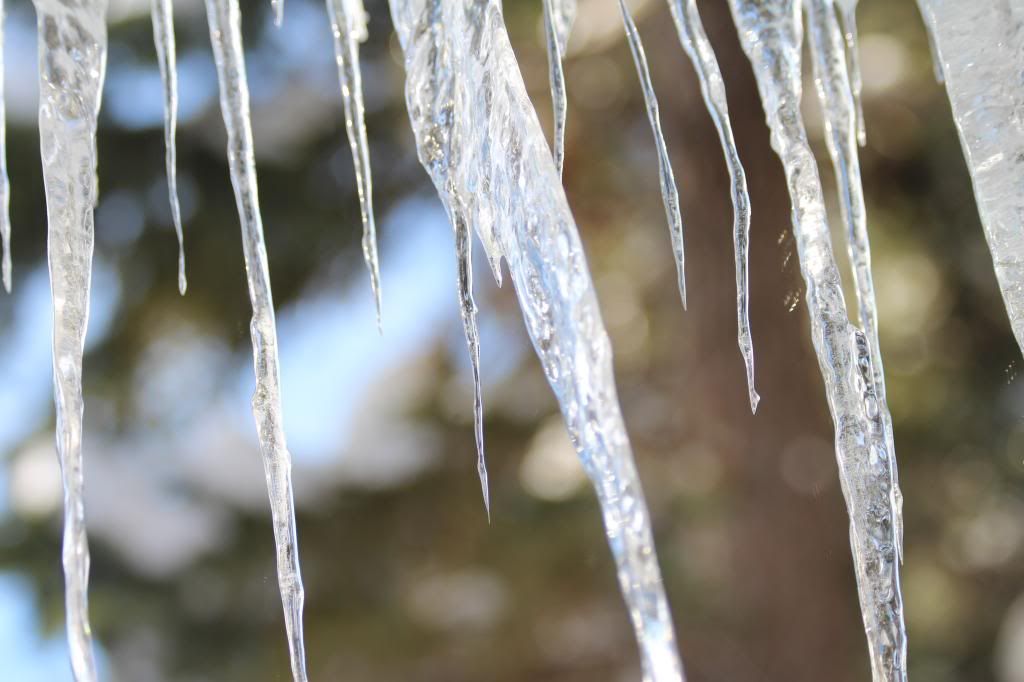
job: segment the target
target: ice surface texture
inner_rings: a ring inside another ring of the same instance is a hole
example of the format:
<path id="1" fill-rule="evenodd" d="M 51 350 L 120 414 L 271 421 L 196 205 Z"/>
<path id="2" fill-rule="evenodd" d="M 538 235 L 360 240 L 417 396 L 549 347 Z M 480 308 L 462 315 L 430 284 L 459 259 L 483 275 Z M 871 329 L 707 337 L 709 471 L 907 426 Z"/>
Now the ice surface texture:
<path id="1" fill-rule="evenodd" d="M 391 11 L 405 56 L 407 105 L 422 164 L 430 175 L 454 225 L 464 222 L 479 235 L 494 266 L 505 257 L 529 332 L 546 375 L 559 401 L 568 429 L 598 495 L 621 586 L 640 645 L 645 679 L 657 682 L 682 680 L 682 670 L 653 544 L 650 521 L 618 403 L 612 371 L 610 342 L 604 329 L 577 230 L 535 112 L 528 97 L 504 25 L 500 4 L 495 0 L 391 0 Z"/>
<path id="2" fill-rule="evenodd" d="M 782 160 L 792 203 L 793 229 L 806 288 L 812 335 L 835 428 L 835 444 L 841 484 L 850 518 L 850 536 L 861 609 L 868 641 L 874 681 L 905 681 L 906 638 L 899 571 L 900 496 L 896 482 L 896 462 L 886 432 L 887 408 L 878 393 L 869 342 L 865 334 L 850 323 L 830 239 L 821 184 L 800 111 L 802 23 L 798 0 L 729 0 L 743 47 L 753 67 L 775 150 Z"/>
<path id="3" fill-rule="evenodd" d="M 1024 351 L 1024 86 L 1020 77 L 1024 71 L 1024 2 L 1017 0 L 918 0 L 937 55 L 938 71 L 943 75 L 973 184 L 978 208 L 1013 331 L 1020 346 Z"/>

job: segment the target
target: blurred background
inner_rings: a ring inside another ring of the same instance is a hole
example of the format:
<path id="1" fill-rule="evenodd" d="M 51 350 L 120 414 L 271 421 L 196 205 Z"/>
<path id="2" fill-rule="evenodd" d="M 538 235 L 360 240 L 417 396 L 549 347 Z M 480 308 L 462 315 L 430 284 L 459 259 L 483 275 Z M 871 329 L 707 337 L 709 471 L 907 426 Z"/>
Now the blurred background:
<path id="1" fill-rule="evenodd" d="M 264 1 L 242 3 L 261 195 L 278 317 L 286 423 L 294 466 L 311 678 L 324 681 L 638 681 L 639 661 L 594 497 L 572 450 L 509 288 L 497 289 L 481 261 L 477 273 L 493 523 L 487 524 L 475 470 L 470 373 L 458 312 L 452 232 L 416 155 L 403 98 L 403 70 L 385 1 L 373 0 L 363 63 L 383 277 L 384 336 L 378 336 L 360 244 L 359 210 L 325 8 L 315 0 L 287 0 L 285 26 L 275 31 Z M 664 2 L 632 1 L 650 60 L 686 220 L 690 310 L 682 311 L 658 188 L 656 155 L 616 4 L 610 0 L 582 0 L 566 64 L 569 110 L 565 180 L 614 347 L 619 393 L 652 515 L 660 559 L 690 680 L 852 682 L 870 678 L 823 388 L 811 346 L 781 167 L 771 149 L 755 87 L 724 0 L 698 3 L 727 81 L 732 117 L 752 196 L 751 307 L 761 408 L 751 416 L 736 341 L 730 199 L 719 142 Z M 189 276 L 188 295 L 176 291 L 176 252 L 164 177 L 161 91 L 146 0 L 111 0 L 109 66 L 100 127 L 95 272 L 85 370 L 87 512 L 92 553 L 91 614 L 105 681 L 290 680 L 265 487 L 249 404 L 253 383 L 244 270 L 205 16 L 200 0 L 175 2 L 181 96 L 178 158 Z M 913 3 L 863 0 L 860 15 L 868 145 L 862 152 L 887 377 L 906 506 L 905 588 L 912 678 L 929 681 L 1024 682 L 1024 383 L 944 93 L 934 80 L 925 34 Z M 54 450 L 44 192 L 38 155 L 35 17 L 29 1 L 8 4 L 5 39 L 15 292 L 0 299 L 0 676 L 15 682 L 70 681 L 63 632 L 59 471 Z M 539 1 L 508 0 L 506 18 L 523 73 L 546 131 L 552 127 Z M 808 78 L 804 105 L 828 195 L 836 197 L 815 91 Z"/>

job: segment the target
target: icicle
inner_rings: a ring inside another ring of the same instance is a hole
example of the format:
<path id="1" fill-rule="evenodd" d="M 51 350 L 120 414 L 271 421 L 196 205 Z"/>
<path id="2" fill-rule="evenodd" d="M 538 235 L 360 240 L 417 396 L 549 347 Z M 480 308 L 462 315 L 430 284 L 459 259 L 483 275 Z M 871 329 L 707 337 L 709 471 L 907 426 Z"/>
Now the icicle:
<path id="1" fill-rule="evenodd" d="M 749 285 L 748 262 L 751 210 L 744 169 L 740 161 L 732 131 L 723 79 L 712 47 L 706 35 L 694 0 L 670 0 L 669 5 L 682 46 L 688 55 L 699 77 L 703 99 L 717 129 L 730 175 L 734 220 L 733 230 L 736 270 L 738 334 L 738 344 L 745 363 L 751 409 L 755 412 L 760 399 L 755 389 L 753 345 L 749 317 Z"/>
<path id="2" fill-rule="evenodd" d="M 179 245 L 178 264 L 178 287 L 181 295 L 185 294 L 187 286 L 183 240 L 183 233 L 176 179 L 176 129 L 178 101 L 175 42 L 173 23 L 173 9 L 171 0 L 152 0 L 151 10 L 155 45 L 164 91 L 164 109 L 165 161 L 172 218 Z"/>
<path id="3" fill-rule="evenodd" d="M 782 160 L 792 203 L 793 228 L 806 287 L 813 339 L 836 432 L 836 452 L 842 487 L 850 518 L 851 545 L 874 682 L 906 681 L 906 640 L 898 564 L 899 500 L 895 485 L 895 455 L 887 443 L 885 403 L 879 399 L 869 345 L 863 333 L 850 323 L 842 293 L 841 280 L 832 249 L 818 170 L 808 142 L 800 111 L 801 81 L 801 42 L 800 3 L 794 0 L 729 0 L 740 38 L 753 67 L 771 134 L 772 145 Z"/>
<path id="4" fill-rule="evenodd" d="M 618 0 L 628 41 L 641 84 L 650 124 L 653 132 L 658 153 L 660 184 L 663 201 L 670 232 L 677 269 L 677 282 L 684 310 L 686 308 L 685 263 L 683 237 L 683 223 L 680 213 L 678 192 L 661 126 L 658 101 L 653 87 L 643 46 L 635 23 L 626 5 L 624 0 Z"/>
<path id="5" fill-rule="evenodd" d="M 811 51 L 818 94 L 825 114 L 827 143 L 839 189 L 841 213 L 847 228 L 847 246 L 855 280 L 860 323 L 869 344 L 873 380 L 880 402 L 886 406 L 885 382 L 879 340 L 877 307 L 872 275 L 870 248 L 866 222 L 866 211 L 857 150 L 857 114 L 850 81 L 847 74 L 840 28 L 831 0 L 804 0 L 811 37 Z M 897 548 L 902 558 L 902 499 L 894 465 L 892 469 Z M 891 417 L 885 408 L 882 413 L 889 451 L 894 451 Z"/>
<path id="6" fill-rule="evenodd" d="M 1013 331 L 1020 346 L 1024 351 L 1024 172 L 1024 130 L 1020 122 L 1024 112 L 1024 90 L 1021 86 L 1021 75 L 1024 71 L 1024 5 L 1015 0 L 994 0 L 967 2 L 943 0 L 918 0 L 936 51 L 974 187 L 978 208 Z"/>
<path id="7" fill-rule="evenodd" d="M 842 24 L 842 31 L 845 44 L 845 56 L 849 79 L 849 85 L 853 98 L 856 115 L 856 126 L 857 140 L 860 146 L 866 146 L 866 129 L 863 110 L 862 97 L 862 80 L 859 56 L 859 45 L 856 18 L 856 11 L 858 0 L 833 0 L 838 7 Z"/>
<path id="8" fill-rule="evenodd" d="M 553 151 L 557 174 L 562 175 L 564 163 L 564 145 L 567 105 L 567 101 L 563 68 L 563 61 L 576 11 L 576 0 L 544 0 L 543 5 L 547 54 L 549 63 L 549 77 L 554 115 L 554 128 Z"/>
<path id="9" fill-rule="evenodd" d="M 378 330 L 381 326 L 381 301 L 379 267 L 375 221 L 372 204 L 372 182 L 359 61 L 358 43 L 367 39 L 367 16 L 361 0 L 326 0 L 334 37 L 335 52 L 344 107 L 346 128 L 353 160 L 363 228 L 362 247 L 364 258 L 370 273 L 372 289 L 376 306 Z"/>
<path id="10" fill-rule="evenodd" d="M 0 241 L 2 241 L 2 280 L 5 291 L 10 294 L 12 285 L 12 267 L 10 251 L 10 232 L 11 228 L 9 214 L 9 184 L 6 160 L 6 120 L 4 99 L 3 60 L 3 35 L 4 13 L 3 0 L 0 0 Z"/>
<path id="11" fill-rule="evenodd" d="M 480 347 L 476 316 L 477 310 L 472 291 L 472 245 L 470 229 L 462 212 L 457 209 L 456 213 L 450 215 L 454 230 L 457 262 L 458 288 L 461 315 L 470 356 L 474 390 L 474 432 L 478 458 L 477 467 L 487 516 L 490 521 L 490 503 L 488 477 L 484 452 L 483 426 L 482 387 L 480 364 Z"/>
<path id="12" fill-rule="evenodd" d="M 505 29 L 498 0 L 391 0 L 391 10 L 405 56 L 407 106 L 422 162 L 452 217 L 464 208 L 466 222 L 496 254 L 506 257 L 529 333 L 549 381 L 561 405 L 566 424 L 600 500 L 608 539 L 617 565 L 620 583 L 640 645 L 645 678 L 653 682 L 676 682 L 683 678 L 672 624 L 656 558 L 649 517 L 616 397 L 610 348 L 575 224 L 537 117 L 529 99 Z"/>
<path id="13" fill-rule="evenodd" d="M 258 197 L 247 84 L 241 34 L 238 0 L 206 0 L 209 28 L 218 74 L 221 107 L 228 138 L 228 160 L 241 224 L 243 248 L 253 315 L 250 327 L 257 384 L 252 403 L 269 492 L 277 556 L 278 581 L 283 604 L 293 678 L 297 682 L 307 681 L 302 625 L 304 595 L 300 572 L 291 477 L 291 457 L 286 445 L 282 416 L 275 316 Z"/>
<path id="14" fill-rule="evenodd" d="M 106 0 L 84 0 L 70 7 L 60 0 L 33 0 L 37 12 L 40 69 L 39 130 L 48 219 L 48 259 L 53 307 L 53 362 L 57 434 L 56 441 L 64 488 L 63 566 L 65 577 L 66 623 L 72 670 L 76 682 L 95 682 L 96 672 L 88 614 L 87 586 L 90 563 L 84 516 L 82 442 L 83 427 L 82 358 L 88 319 L 94 232 L 94 209 L 96 198 L 96 128 L 106 64 L 107 38 L 105 20 Z"/>
<path id="15" fill-rule="evenodd" d="M 279 28 L 283 22 L 284 0 L 271 0 L 272 9 L 274 14 L 274 24 Z"/>

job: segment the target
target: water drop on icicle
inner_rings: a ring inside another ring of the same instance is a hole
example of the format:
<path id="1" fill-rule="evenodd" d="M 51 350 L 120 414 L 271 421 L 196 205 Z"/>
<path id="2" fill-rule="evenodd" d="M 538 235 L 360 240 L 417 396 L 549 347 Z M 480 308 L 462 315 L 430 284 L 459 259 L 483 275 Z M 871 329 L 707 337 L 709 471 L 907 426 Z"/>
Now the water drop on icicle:
<path id="1" fill-rule="evenodd" d="M 106 64 L 107 41 L 105 0 L 85 0 L 70 7 L 60 0 L 34 0 L 38 25 L 39 67 L 39 131 L 48 220 L 48 261 L 53 307 L 53 368 L 57 432 L 56 442 L 64 490 L 63 566 L 65 579 L 66 625 L 72 671 L 76 682 L 96 682 L 96 670 L 88 612 L 88 578 L 90 561 L 85 526 L 82 438 L 83 429 L 82 358 L 88 321 L 94 235 L 94 208 L 96 201 L 96 128 Z"/>
<path id="2" fill-rule="evenodd" d="M 548 146 L 519 71 L 497 0 L 390 0 L 391 11 L 405 58 L 407 106 L 421 161 L 451 217 L 464 214 L 466 225 L 478 233 L 493 264 L 497 255 L 505 258 L 533 345 L 562 410 L 569 433 L 599 499 L 608 540 L 640 650 L 645 679 L 649 682 L 681 682 L 683 674 L 654 546 L 650 519 L 616 396 L 610 344 L 601 317 L 579 235 Z"/>
<path id="3" fill-rule="evenodd" d="M 783 164 L 792 205 L 793 227 L 806 293 L 813 340 L 836 433 L 835 445 L 841 485 L 850 518 L 850 538 L 861 609 L 868 642 L 874 682 L 904 682 L 906 678 L 906 634 L 899 571 L 900 498 L 895 485 L 895 454 L 889 446 L 885 423 L 887 408 L 879 398 L 869 344 L 864 334 L 850 323 L 842 291 L 841 279 L 832 249 L 821 184 L 800 111 L 802 25 L 798 0 L 729 0 L 741 43 L 752 65 L 771 134 L 772 143 Z"/>
<path id="4" fill-rule="evenodd" d="M 249 97 L 241 36 L 238 0 L 206 0 L 207 15 L 218 76 L 221 108 L 228 137 L 228 158 L 241 226 L 244 257 L 253 312 L 251 330 L 256 381 L 252 404 L 268 488 L 277 556 L 278 581 L 283 605 L 293 679 L 297 682 L 307 681 L 302 620 L 304 595 L 300 571 L 291 477 L 291 456 L 287 449 L 283 427 L 275 315 L 259 204 L 250 115 Z"/>
<path id="5" fill-rule="evenodd" d="M 627 39 L 641 84 L 649 121 L 657 147 L 661 194 L 669 226 L 675 260 L 677 268 L 677 282 L 684 310 L 687 305 L 685 278 L 685 265 L 683 224 L 680 212 L 678 192 L 661 126 L 658 101 L 652 83 L 644 50 L 637 28 L 624 0 L 618 0 L 625 28 Z"/>
<path id="6" fill-rule="evenodd" d="M 941 0 L 918 0 L 934 46 L 937 67 L 945 76 L 945 84 L 973 185 L 978 209 L 1013 332 L 1020 347 L 1024 351 L 1024 172 L 1024 131 L 1020 123 L 1024 113 L 1024 92 L 1019 81 L 1024 69 L 1024 8 L 1018 0 L 999 0 L 964 2 Z"/>
<path id="7" fill-rule="evenodd" d="M 564 75 L 563 62 L 576 12 L 576 0 L 543 0 L 543 13 L 547 54 L 549 65 L 549 79 L 554 117 L 553 151 L 557 174 L 562 175 L 564 163 L 564 146 L 567 109 L 567 99 Z"/>
<path id="8" fill-rule="evenodd" d="M 469 349 L 474 387 L 474 432 L 478 458 L 477 466 L 485 508 L 490 521 L 490 503 L 488 477 L 484 451 L 483 428 L 482 386 L 480 366 L 480 349 L 479 334 L 476 319 L 477 310 L 472 290 L 472 234 L 461 212 L 456 212 L 451 218 L 455 234 L 455 243 L 457 263 L 457 275 L 460 311 L 467 343 Z"/>
<path id="9" fill-rule="evenodd" d="M 859 133 L 856 128 L 862 121 L 856 107 L 851 79 L 847 74 L 841 31 L 832 0 L 804 0 L 811 41 L 811 52 L 818 94 L 825 114 L 827 146 L 832 159 L 838 186 L 842 218 L 846 224 L 847 245 L 855 283 L 860 323 L 867 340 L 878 399 L 884 404 L 886 396 L 884 375 L 879 339 L 877 306 L 872 274 L 870 247 L 866 221 L 866 211 L 857 149 Z M 892 467 L 891 487 L 894 501 L 897 548 L 902 556 L 902 500 L 896 475 L 896 468 Z M 881 411 L 889 451 L 895 451 L 891 420 L 887 409 Z"/>
<path id="10" fill-rule="evenodd" d="M 378 330 L 381 326 L 381 299 L 379 265 L 376 230 L 372 202 L 372 181 L 359 60 L 358 44 L 367 38 L 367 16 L 361 0 L 326 0 L 328 13 L 331 21 L 335 52 L 343 101 L 347 136 L 349 140 L 354 166 L 363 227 L 362 250 L 369 272 L 376 307 Z"/>
<path id="11" fill-rule="evenodd" d="M 11 229 L 9 216 L 10 190 L 6 160 L 6 121 L 3 72 L 4 68 L 3 51 L 4 39 L 3 41 L 4 13 L 3 0 L 0 0 L 0 241 L 2 241 L 2 280 L 5 291 L 10 294 L 12 285 L 12 267 L 10 249 L 10 233 Z"/>
<path id="12" fill-rule="evenodd" d="M 172 0 L 152 0 L 151 11 L 155 46 L 164 91 L 164 117 L 165 161 L 170 205 L 173 223 L 179 245 L 178 264 L 178 287 L 181 295 L 185 294 L 187 286 L 182 224 L 176 177 L 176 130 L 178 101 L 175 40 L 173 24 L 173 11 Z"/>
<path id="13" fill-rule="evenodd" d="M 717 129 L 729 173 L 734 214 L 733 230 L 737 295 L 738 344 L 745 364 L 751 410 L 755 412 L 760 399 L 755 389 L 753 345 L 749 314 L 749 273 L 748 262 L 751 213 L 745 173 L 738 154 L 732 130 L 723 78 L 712 47 L 707 37 L 694 0 L 670 0 L 669 5 L 681 43 L 697 73 L 706 107 Z"/>

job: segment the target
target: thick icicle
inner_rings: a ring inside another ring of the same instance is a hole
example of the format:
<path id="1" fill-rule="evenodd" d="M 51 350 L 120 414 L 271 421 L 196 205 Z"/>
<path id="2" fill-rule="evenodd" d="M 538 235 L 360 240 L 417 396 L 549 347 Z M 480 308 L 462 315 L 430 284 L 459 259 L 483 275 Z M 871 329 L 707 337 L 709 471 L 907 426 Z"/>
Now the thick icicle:
<path id="1" fill-rule="evenodd" d="M 185 294 L 187 285 L 183 239 L 183 232 L 176 178 L 176 132 L 178 97 L 177 84 L 175 39 L 173 24 L 173 11 L 172 0 L 152 0 L 151 10 L 155 45 L 164 92 L 164 114 L 165 162 L 172 219 L 179 245 L 178 264 L 178 287 L 181 295 Z"/>
<path id="2" fill-rule="evenodd" d="M 643 46 L 635 23 L 626 5 L 624 0 L 618 0 L 625 28 L 627 39 L 641 84 L 650 125 L 654 136 L 658 154 L 660 185 L 666 216 L 668 221 L 677 271 L 677 282 L 684 310 L 686 306 L 685 266 L 683 224 L 680 212 L 678 192 L 660 121 L 659 107 L 650 74 Z"/>
<path id="3" fill-rule="evenodd" d="M 886 407 L 885 381 L 879 339 L 877 306 L 872 276 L 870 248 L 866 220 L 866 212 L 858 155 L 858 115 L 847 70 L 839 24 L 832 0 L 804 0 L 811 37 L 811 50 L 817 90 L 825 115 L 827 144 L 836 176 L 842 216 L 847 228 L 847 247 L 856 285 L 859 319 L 869 345 L 873 378 L 879 402 Z M 897 513 L 895 517 L 897 548 L 902 558 L 902 498 L 893 466 L 893 487 Z M 880 414 L 885 426 L 889 451 L 894 452 L 892 425 L 888 410 L 884 409 Z"/>
<path id="4" fill-rule="evenodd" d="M 345 115 L 346 130 L 352 154 L 363 228 L 362 251 L 369 271 L 376 308 L 378 328 L 381 324 L 381 302 L 379 265 L 376 232 L 372 201 L 372 181 L 359 60 L 359 43 L 367 39 L 367 16 L 361 0 L 326 0 L 328 13 L 331 20 L 335 51 Z"/>
<path id="5" fill-rule="evenodd" d="M 748 261 L 751 212 L 745 172 L 739 158 L 732 130 L 723 78 L 711 44 L 707 37 L 694 0 L 669 0 L 669 5 L 681 42 L 699 77 L 703 99 L 717 129 L 730 177 L 734 219 L 733 232 L 736 269 L 737 299 L 738 343 L 745 365 L 751 409 L 755 412 L 760 399 L 755 389 L 753 345 L 749 316 L 749 280 Z"/>
<path id="6" fill-rule="evenodd" d="M 7 293 L 11 293 L 12 279 L 12 267 L 10 249 L 9 184 L 6 161 L 6 122 L 3 72 L 4 68 L 3 51 L 3 35 L 4 13 L 3 0 L 0 0 L 0 241 L 2 241 L 2 282 Z"/>
<path id="7" fill-rule="evenodd" d="M 84 0 L 71 6 L 60 0 L 34 0 L 38 22 L 40 93 L 39 119 L 40 145 L 48 215 L 48 259 L 53 307 L 53 358 L 57 448 L 64 488 L 63 566 L 65 577 L 66 626 L 73 674 L 76 682 L 95 682 L 96 672 L 88 614 L 87 587 L 90 561 L 84 517 L 82 441 L 83 428 L 82 359 L 88 319 L 94 237 L 94 208 L 97 196 L 96 128 L 106 64 L 107 40 L 105 20 L 107 0 Z"/>
<path id="8" fill-rule="evenodd" d="M 496 0 L 391 0 L 391 10 L 405 56 L 407 105 L 421 160 L 454 222 L 463 210 L 467 225 L 478 232 L 491 258 L 505 256 L 535 349 L 559 402 L 568 428 L 601 503 L 607 535 L 617 566 L 620 583 L 639 642 L 646 681 L 673 682 L 683 679 L 673 627 L 656 558 L 649 517 L 616 396 L 610 349 L 576 227 L 538 120 L 529 99 L 504 26 L 500 3 Z"/>
<path id="9" fill-rule="evenodd" d="M 472 290 L 472 237 L 470 229 L 461 210 L 452 215 L 452 221 L 455 234 L 455 242 L 457 262 L 457 277 L 461 316 L 470 356 L 472 375 L 474 386 L 474 432 L 478 458 L 477 466 L 485 508 L 490 520 L 490 503 L 488 477 L 484 451 L 483 424 L 482 386 L 480 366 L 480 349 L 479 334 L 476 319 L 477 310 Z"/>
<path id="10" fill-rule="evenodd" d="M 771 134 L 772 145 L 782 160 L 792 204 L 793 225 L 802 273 L 805 280 L 812 335 L 835 427 L 836 453 L 842 487 L 850 518 L 851 545 L 874 681 L 894 682 L 906 680 L 906 642 L 898 559 L 899 499 L 895 481 L 895 456 L 888 444 L 884 401 L 879 399 L 869 345 L 864 334 L 850 323 L 832 248 L 818 169 L 808 142 L 800 110 L 802 32 L 799 1 L 793 0 L 729 0 L 742 44 L 752 64 Z"/>
<path id="11" fill-rule="evenodd" d="M 866 127 L 864 117 L 862 101 L 862 79 L 860 66 L 858 33 L 856 19 L 856 11 L 858 0 L 833 0 L 838 7 L 839 13 L 842 23 L 842 31 L 845 44 L 845 55 L 850 87 L 855 107 L 857 140 L 860 146 L 866 145 Z"/>
<path id="12" fill-rule="evenodd" d="M 553 151 L 557 172 L 561 176 L 564 164 L 564 144 L 567 108 L 567 99 L 563 67 L 563 61 L 576 11 L 576 0 L 544 0 L 543 5 L 546 45 L 549 64 L 549 78 L 554 118 Z"/>
<path id="13" fill-rule="evenodd" d="M 937 55 L 973 183 L 978 208 L 1013 331 L 1020 346 L 1024 351 L 1024 177 L 1024 90 L 1020 84 L 1024 69 L 1024 4 L 1016 0 L 919 0 Z"/>
<path id="14" fill-rule="evenodd" d="M 243 249 L 253 313 L 251 327 L 256 383 L 252 404 L 268 487 L 277 555 L 278 580 L 284 611 L 293 678 L 297 682 L 307 681 L 302 621 L 304 595 L 300 571 L 291 476 L 291 456 L 287 449 L 283 424 L 275 316 L 258 196 L 248 91 L 241 34 L 238 0 L 206 0 L 209 27 L 218 75 L 221 107 L 228 138 L 227 156 L 241 225 Z"/>

